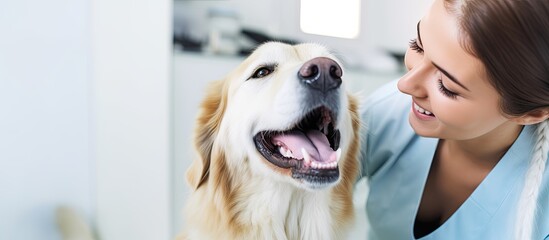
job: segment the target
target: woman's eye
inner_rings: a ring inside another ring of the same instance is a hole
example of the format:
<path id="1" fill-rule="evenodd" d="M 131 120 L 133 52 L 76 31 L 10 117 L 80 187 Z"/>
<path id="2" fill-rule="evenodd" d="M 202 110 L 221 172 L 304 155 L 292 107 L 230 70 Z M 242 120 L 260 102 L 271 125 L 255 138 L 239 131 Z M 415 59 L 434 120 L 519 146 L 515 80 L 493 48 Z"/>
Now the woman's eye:
<path id="1" fill-rule="evenodd" d="M 422 54 L 425 51 L 418 45 L 417 40 L 418 39 L 412 39 L 411 41 L 410 39 L 409 45 L 410 49 L 411 49 L 418 53 Z"/>
<path id="2" fill-rule="evenodd" d="M 441 79 L 439 79 L 438 82 L 438 87 L 441 93 L 446 96 L 450 98 L 455 99 L 458 97 L 458 94 L 454 92 L 451 91 L 444 86 Z"/>
<path id="3" fill-rule="evenodd" d="M 262 67 L 258 69 L 252 74 L 251 78 L 262 78 L 272 73 L 274 69 L 271 67 Z"/>

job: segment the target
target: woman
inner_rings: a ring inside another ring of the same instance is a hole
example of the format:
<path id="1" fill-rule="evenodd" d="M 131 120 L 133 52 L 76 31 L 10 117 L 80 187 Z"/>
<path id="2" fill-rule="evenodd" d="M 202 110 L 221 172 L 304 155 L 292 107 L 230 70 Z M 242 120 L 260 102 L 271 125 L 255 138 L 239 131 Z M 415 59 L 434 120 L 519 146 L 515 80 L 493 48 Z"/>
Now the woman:
<path id="1" fill-rule="evenodd" d="M 549 2 L 544 0 L 435 0 L 429 11 L 417 24 L 417 38 L 411 41 L 404 61 L 409 72 L 396 82 L 384 87 L 371 96 L 366 103 L 363 116 L 367 126 L 363 165 L 363 173 L 369 180 L 370 190 L 366 210 L 370 223 L 370 239 L 549 239 L 549 171 L 546 171 L 549 145 Z"/>

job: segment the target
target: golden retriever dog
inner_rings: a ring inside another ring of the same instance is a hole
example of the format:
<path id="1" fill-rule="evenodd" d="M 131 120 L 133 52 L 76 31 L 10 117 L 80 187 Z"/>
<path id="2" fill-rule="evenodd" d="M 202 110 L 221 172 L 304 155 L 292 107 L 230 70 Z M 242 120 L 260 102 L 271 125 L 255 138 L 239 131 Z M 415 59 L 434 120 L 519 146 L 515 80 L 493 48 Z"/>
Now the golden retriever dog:
<path id="1" fill-rule="evenodd" d="M 211 84 L 202 103 L 197 123 L 194 139 L 199 156 L 187 170 L 187 180 L 193 190 L 185 207 L 186 223 L 180 239 L 206 240 L 231 239 L 239 240 L 292 239 L 318 240 L 327 239 L 344 239 L 353 218 L 352 190 L 359 170 L 357 159 L 359 143 L 359 119 L 357 111 L 357 100 L 345 91 L 345 83 L 342 79 L 343 70 L 334 55 L 324 47 L 316 44 L 290 45 L 272 42 L 261 45 L 235 70 L 224 79 Z"/>

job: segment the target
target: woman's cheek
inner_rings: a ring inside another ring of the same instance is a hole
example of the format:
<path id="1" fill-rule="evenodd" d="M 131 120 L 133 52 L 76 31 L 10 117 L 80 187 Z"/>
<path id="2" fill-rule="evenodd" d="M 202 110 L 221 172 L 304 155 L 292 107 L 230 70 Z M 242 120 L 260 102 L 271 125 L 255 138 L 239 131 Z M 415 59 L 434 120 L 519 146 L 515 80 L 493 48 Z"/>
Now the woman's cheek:
<path id="1" fill-rule="evenodd" d="M 442 94 L 440 92 L 438 97 L 439 103 L 437 106 L 438 113 L 435 113 L 440 120 L 448 125 L 455 126 L 466 125 L 469 120 L 474 113 L 465 110 L 463 104 L 458 103 L 455 99 L 450 99 L 445 96 L 441 96 Z"/>

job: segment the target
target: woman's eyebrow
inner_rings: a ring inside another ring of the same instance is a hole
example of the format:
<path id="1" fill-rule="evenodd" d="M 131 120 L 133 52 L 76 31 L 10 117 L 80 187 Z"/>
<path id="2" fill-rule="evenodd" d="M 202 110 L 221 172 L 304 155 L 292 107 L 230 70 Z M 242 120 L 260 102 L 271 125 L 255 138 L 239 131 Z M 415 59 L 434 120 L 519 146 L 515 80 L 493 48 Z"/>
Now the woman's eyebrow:
<path id="1" fill-rule="evenodd" d="M 452 75 L 435 63 L 433 62 L 431 63 L 441 72 L 446 76 L 452 81 L 455 82 L 455 83 L 468 91 L 471 91 L 460 82 Z"/>
<path id="2" fill-rule="evenodd" d="M 471 91 L 466 87 L 451 74 L 447 71 L 435 63 L 433 61 L 432 63 L 435 67 L 452 81 L 455 82 L 455 83 L 468 91 Z M 417 38 L 419 42 L 421 47 L 423 47 L 420 34 L 420 25 L 421 21 L 418 21 L 417 28 Z"/>
<path id="3" fill-rule="evenodd" d="M 423 46 L 421 39 L 420 32 L 420 25 L 421 21 L 418 21 L 416 28 L 417 28 L 417 37 L 421 47 L 422 46 Z"/>

